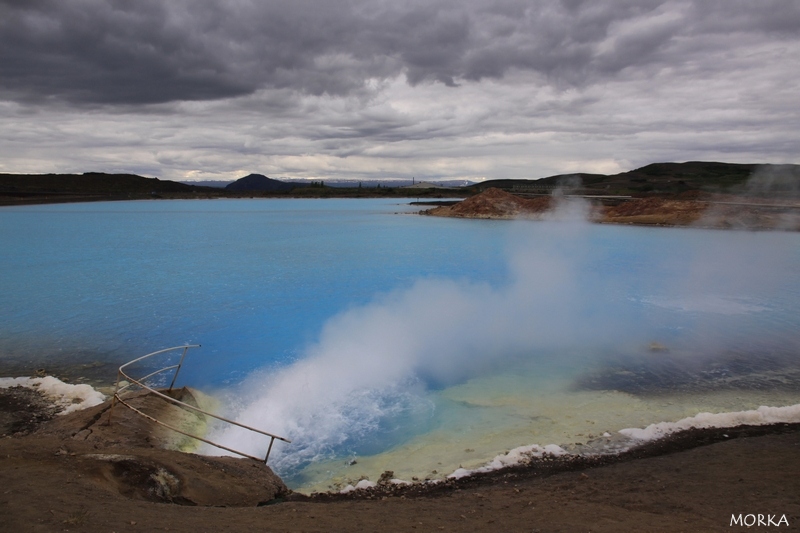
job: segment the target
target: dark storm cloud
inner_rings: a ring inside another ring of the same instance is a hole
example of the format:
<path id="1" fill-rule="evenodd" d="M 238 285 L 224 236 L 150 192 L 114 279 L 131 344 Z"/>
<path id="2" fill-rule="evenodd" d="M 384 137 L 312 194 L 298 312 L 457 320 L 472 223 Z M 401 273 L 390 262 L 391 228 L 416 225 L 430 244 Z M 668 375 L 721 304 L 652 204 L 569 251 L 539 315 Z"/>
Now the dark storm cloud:
<path id="1" fill-rule="evenodd" d="M 303 91 L 341 93 L 351 89 L 346 78 L 332 76 L 325 65 L 314 64 L 316 60 L 327 53 L 336 53 L 342 38 L 341 15 L 330 2 L 297 2 L 271 3 L 262 8 L 242 2 L 142 1 L 55 0 L 30 3 L 5 3 L 0 12 L 3 89 L 20 99 L 53 96 L 71 101 L 137 103 L 214 99 L 251 93 L 262 86 L 295 86 Z"/>
<path id="2" fill-rule="evenodd" d="M 134 172 L 171 179 L 235 179 L 250 172 L 285 177 L 367 179 L 399 177 L 434 179 L 530 178 L 570 172 L 614 173 L 657 161 L 706 160 L 797 163 L 797 64 L 800 51 L 800 3 L 795 0 L 402 0 L 0 0 L 0 172 Z"/>
<path id="3" fill-rule="evenodd" d="M 139 104 L 187 100 L 208 100 L 250 94 L 260 89 L 286 88 L 309 94 L 345 95 L 359 92 L 368 82 L 404 75 L 411 85 L 437 81 L 451 86 L 470 81 L 502 78 L 511 70 L 531 71 L 541 76 L 541 84 L 580 86 L 641 67 L 669 66 L 702 56 L 703 47 L 718 49 L 730 41 L 764 33 L 791 36 L 800 31 L 800 5 L 793 1 L 754 2 L 564 1 L 487 0 L 461 1 L 439 0 L 396 2 L 373 0 L 208 1 L 198 0 L 0 0 L 0 90 L 6 99 L 21 101 L 61 100 L 70 102 Z"/>

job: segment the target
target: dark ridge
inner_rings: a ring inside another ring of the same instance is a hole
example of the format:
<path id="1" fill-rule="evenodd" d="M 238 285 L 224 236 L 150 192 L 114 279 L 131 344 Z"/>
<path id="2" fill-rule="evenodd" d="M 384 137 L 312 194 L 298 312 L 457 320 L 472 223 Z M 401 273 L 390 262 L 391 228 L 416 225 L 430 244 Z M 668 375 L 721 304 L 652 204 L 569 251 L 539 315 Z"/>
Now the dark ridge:
<path id="1" fill-rule="evenodd" d="M 795 194 L 800 190 L 800 165 L 744 164 L 691 161 L 682 163 L 655 163 L 630 171 L 612 175 L 580 173 L 559 175 L 533 180 L 528 179 L 514 180 L 491 180 L 467 187 L 478 192 L 493 187 L 519 193 L 547 194 L 555 188 L 564 187 L 568 192 L 591 194 L 624 194 L 628 195 L 655 194 L 680 194 L 690 191 L 764 194 L 776 195 Z M 768 188 L 748 187 L 748 181 L 755 177 L 763 177 Z"/>
<path id="2" fill-rule="evenodd" d="M 468 186 L 467 188 L 483 191 L 489 188 L 514 189 L 524 190 L 527 188 L 541 188 L 543 191 L 550 190 L 557 187 L 572 188 L 579 183 L 583 185 L 599 182 L 608 178 L 608 176 L 598 174 L 580 173 L 557 175 L 539 179 L 507 179 L 489 180 L 473 185 Z"/>
<path id="3" fill-rule="evenodd" d="M 132 193 L 188 193 L 208 188 L 153 178 L 148 178 L 131 174 L 112 174 L 88 172 L 81 174 L 44 174 L 40 175 L 22 174 L 0 174 L 0 193 L 55 194 L 109 194 Z"/>

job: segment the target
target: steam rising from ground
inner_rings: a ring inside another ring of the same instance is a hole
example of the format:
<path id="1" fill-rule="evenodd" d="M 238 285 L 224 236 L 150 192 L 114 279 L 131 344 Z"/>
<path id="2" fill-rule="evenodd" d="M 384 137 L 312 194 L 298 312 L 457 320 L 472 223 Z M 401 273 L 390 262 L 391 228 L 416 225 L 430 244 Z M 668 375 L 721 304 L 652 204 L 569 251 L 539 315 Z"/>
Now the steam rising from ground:
<path id="1" fill-rule="evenodd" d="M 290 366 L 257 373 L 235 391 L 239 421 L 292 439 L 291 454 L 278 445 L 269 463 L 284 475 L 310 462 L 348 453 L 380 452 L 380 442 L 371 451 L 368 444 L 399 431 L 402 424 L 423 426 L 432 406 L 426 396 L 428 390 L 449 386 L 523 360 L 549 364 L 555 359 L 567 364 L 571 358 L 653 341 L 654 327 L 643 320 L 614 286 L 627 283 L 624 273 L 609 279 L 596 276 L 594 265 L 609 260 L 606 249 L 593 238 L 593 227 L 587 220 L 589 206 L 584 202 L 562 199 L 548 220 L 537 222 L 515 222 L 510 225 L 507 263 L 509 282 L 501 286 L 451 279 L 420 279 L 411 288 L 380 295 L 370 304 L 345 311 L 327 321 L 316 343 L 306 348 L 304 356 Z M 718 298 L 716 307 L 725 313 L 750 312 L 759 307 L 747 307 L 728 289 L 759 283 L 776 283 L 792 273 L 781 270 L 785 262 L 775 255 L 775 243 L 753 236 L 754 249 L 742 251 L 724 237 L 716 250 L 694 249 L 694 257 L 662 257 L 665 263 L 676 262 L 681 276 L 663 277 L 658 293 L 671 295 L 654 303 L 663 307 L 690 305 L 692 298 Z M 265 453 L 267 441 L 239 430 L 227 430 L 211 438 L 230 447 L 258 455 Z"/>
<path id="2" fill-rule="evenodd" d="M 798 175 L 796 167 L 792 165 L 771 165 L 758 168 L 745 184 L 745 194 L 752 196 L 758 196 L 787 197 L 796 198 L 800 197 L 800 175 Z"/>
<path id="3" fill-rule="evenodd" d="M 758 168 L 744 184 L 729 189 L 735 196 L 731 197 L 728 202 L 712 203 L 697 223 L 698 226 L 750 229 L 768 228 L 787 231 L 800 231 L 800 173 L 794 165 L 766 165 Z M 747 207 L 764 204 L 767 206 L 755 212 Z"/>

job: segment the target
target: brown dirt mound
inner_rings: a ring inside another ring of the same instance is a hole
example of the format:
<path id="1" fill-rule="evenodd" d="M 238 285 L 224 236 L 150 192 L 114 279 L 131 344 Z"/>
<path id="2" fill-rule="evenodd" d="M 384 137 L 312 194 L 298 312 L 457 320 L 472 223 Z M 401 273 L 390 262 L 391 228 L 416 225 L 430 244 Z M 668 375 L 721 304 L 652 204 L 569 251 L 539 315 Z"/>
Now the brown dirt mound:
<path id="1" fill-rule="evenodd" d="M 710 196 L 692 191 L 681 195 L 669 197 L 623 198 L 602 198 L 588 199 L 594 206 L 590 219 L 595 222 L 652 226 L 692 226 L 709 228 L 762 230 L 771 229 L 800 231 L 800 206 L 795 202 L 759 199 L 731 196 Z M 533 199 L 522 198 L 496 188 L 492 188 L 451 206 L 442 206 L 422 212 L 427 215 L 458 218 L 541 220 L 544 215 L 555 208 L 555 200 L 551 197 L 541 197 Z"/>
<path id="2" fill-rule="evenodd" d="M 280 478 L 265 464 L 249 459 L 203 456 L 166 449 L 175 445 L 174 432 L 157 425 L 120 404 L 115 405 L 112 421 L 109 425 L 110 400 L 91 408 L 56 417 L 52 402 L 36 392 L 17 387 L 9 389 L 0 389 L 0 421 L 9 421 L 4 430 L 9 436 L 0 440 L 0 457 L 15 468 L 40 468 L 56 476 L 83 478 L 92 487 L 135 500 L 186 505 L 252 507 L 287 496 L 290 492 Z M 159 419 L 181 427 L 182 419 L 191 422 L 196 415 L 149 393 L 140 392 L 127 399 L 133 406 Z M 194 403 L 192 389 L 175 389 L 173 394 L 186 403 Z M 47 478 L 36 482 L 48 483 Z"/>
<path id="3" fill-rule="evenodd" d="M 550 210 L 553 202 L 551 197 L 543 197 L 532 199 L 525 199 L 495 188 L 491 188 L 481 193 L 452 206 L 445 206 L 428 210 L 426 214 L 437 216 L 442 216 L 460 218 L 484 218 L 491 219 L 534 218 Z"/>

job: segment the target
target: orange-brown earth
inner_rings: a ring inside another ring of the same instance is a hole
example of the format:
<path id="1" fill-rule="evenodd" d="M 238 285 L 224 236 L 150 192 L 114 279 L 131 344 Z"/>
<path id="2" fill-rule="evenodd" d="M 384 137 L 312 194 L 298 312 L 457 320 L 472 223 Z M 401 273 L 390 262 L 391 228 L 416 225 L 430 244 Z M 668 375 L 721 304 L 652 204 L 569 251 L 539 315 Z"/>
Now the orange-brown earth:
<path id="1" fill-rule="evenodd" d="M 475 218 L 498 219 L 525 218 L 534 218 L 551 210 L 553 203 L 551 196 L 543 196 L 532 199 L 522 198 L 495 188 L 490 188 L 483 192 L 450 206 L 443 206 L 424 211 L 425 214 L 458 218 Z"/>
<path id="2" fill-rule="evenodd" d="M 590 203 L 589 217 L 592 222 L 623 224 L 667 226 L 688 226 L 722 228 L 773 229 L 800 231 L 800 201 L 725 195 L 701 195 L 696 191 L 670 197 L 608 198 L 585 196 L 556 198 L 545 196 L 527 199 L 493 187 L 481 193 L 451 206 L 438 207 L 425 211 L 426 215 L 461 218 L 502 219 L 542 219 L 555 211 L 560 204 L 572 201 L 582 201 Z"/>

